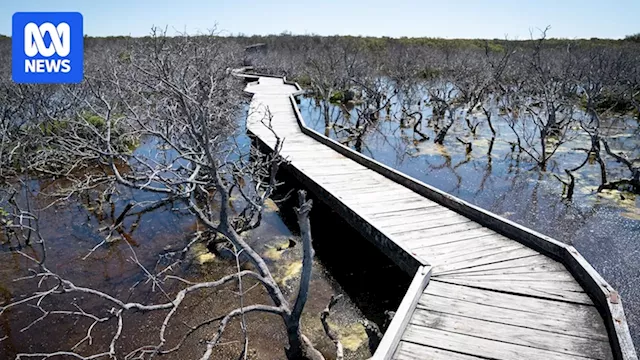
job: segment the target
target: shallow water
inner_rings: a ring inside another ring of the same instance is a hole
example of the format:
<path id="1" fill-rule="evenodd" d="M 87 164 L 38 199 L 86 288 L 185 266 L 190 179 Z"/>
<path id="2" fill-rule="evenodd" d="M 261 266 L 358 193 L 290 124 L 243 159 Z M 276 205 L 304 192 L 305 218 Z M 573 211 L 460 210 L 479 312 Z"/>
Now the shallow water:
<path id="1" fill-rule="evenodd" d="M 433 144 L 434 131 L 423 122 L 422 132 L 429 136 L 431 140 L 421 141 L 419 136 L 414 136 L 412 128 L 401 128 L 397 117 L 398 105 L 394 103 L 389 112 L 382 111 L 378 122 L 370 127 L 361 146 L 336 127 L 325 128 L 323 113 L 317 103 L 312 98 L 300 98 L 301 114 L 309 126 L 372 158 L 426 183 L 544 234 L 575 246 L 580 252 L 612 286 L 620 291 L 636 348 L 640 347 L 640 286 L 637 281 L 640 277 L 640 198 L 633 194 L 614 191 L 597 194 L 595 190 L 600 180 L 598 163 L 590 164 L 576 173 L 577 183 L 573 201 L 562 200 L 563 186 L 552 174 L 564 176 L 564 169 L 576 166 L 585 159 L 585 153 L 574 149 L 588 146 L 588 138 L 575 132 L 570 133 L 571 141 L 561 146 L 550 162 L 546 172 L 540 171 L 527 155 L 513 152 L 509 143 L 515 140 L 512 131 L 498 115 L 494 115 L 494 125 L 498 133 L 490 154 L 490 130 L 478 114 L 473 120 L 482 122 L 474 138 L 463 121 L 458 121 L 448 133 L 444 146 Z M 638 123 L 632 119 L 622 117 L 605 120 L 612 149 L 629 153 L 634 157 L 640 157 L 640 135 Z M 333 105 L 330 112 L 331 122 L 353 127 L 357 115 L 354 108 L 350 110 Z M 628 175 L 620 164 L 608 159 L 607 166 L 610 179 Z M 413 110 L 422 112 L 427 120 L 431 111 L 429 107 L 414 105 Z M 468 155 L 457 137 L 472 144 L 472 150 Z"/>
<path id="2" fill-rule="evenodd" d="M 117 241 L 100 247 L 89 255 L 91 249 L 103 240 L 105 235 L 96 229 L 111 224 L 129 201 L 142 202 L 156 200 L 156 195 L 121 187 L 113 209 L 107 204 L 100 206 L 82 199 L 74 199 L 40 212 L 40 226 L 47 243 L 47 265 L 53 271 L 81 286 L 92 287 L 125 301 L 136 301 L 147 304 L 167 301 L 166 296 L 145 277 L 144 273 L 132 259 L 131 245 L 140 263 L 153 272 L 162 270 L 173 261 L 160 260 L 159 254 L 184 247 L 198 226 L 193 217 L 174 203 L 137 216 L 135 207 L 126 218 L 124 224 L 125 234 Z M 345 346 L 347 359 L 368 358 L 371 352 L 362 321 L 368 319 L 382 326 L 386 318 L 384 310 L 396 310 L 410 280 L 363 239 L 318 201 L 311 212 L 312 230 L 316 252 L 310 296 L 303 315 L 303 331 L 329 360 L 335 357 L 333 345 L 322 330 L 319 314 L 327 304 L 332 294 L 343 294 L 344 298 L 336 305 L 329 320 L 336 328 Z M 13 358 L 18 352 L 38 352 L 70 349 L 83 338 L 90 321 L 51 315 L 25 332 L 20 330 L 41 315 L 40 310 L 27 306 L 19 306 L 0 315 L 0 340 L 0 358 Z M 278 207 L 272 202 L 266 211 L 261 226 L 246 235 L 246 240 L 263 255 L 286 295 L 293 298 L 297 287 L 302 255 L 290 199 Z M 204 319 L 222 315 L 239 305 L 239 298 L 233 285 L 214 291 L 203 291 L 190 297 L 172 320 L 172 326 L 167 335 L 169 348 L 174 346 L 187 328 L 184 324 L 193 326 Z M 281 319 L 268 315 L 248 315 L 249 359 L 283 359 L 286 336 Z M 144 344 L 155 344 L 159 341 L 158 330 L 166 312 L 135 313 L 125 316 L 124 332 L 117 345 L 118 354 L 125 354 Z M 32 280 L 16 282 L 12 279 L 27 275 L 28 261 L 3 246 L 0 253 L 0 298 L 2 303 L 22 298 L 36 289 L 37 283 Z M 171 274 L 193 281 L 209 281 L 236 271 L 235 261 L 218 258 L 204 252 L 190 251 Z M 87 295 L 63 294 L 45 301 L 45 308 L 71 310 L 74 303 L 85 310 L 104 315 L 110 308 L 103 302 Z M 162 357 L 171 359 L 200 358 L 204 347 L 200 340 L 212 337 L 217 328 L 214 324 L 194 333 L 178 352 Z M 213 354 L 216 359 L 236 359 L 241 350 L 241 333 L 238 323 L 233 322 Z M 76 350 L 86 354 L 106 351 L 116 325 L 112 321 L 94 328 L 92 345 L 83 344 Z M 42 194 L 51 192 L 57 184 L 54 180 L 31 183 L 36 207 L 43 207 L 51 200 Z M 245 285 L 245 304 L 271 303 L 261 287 L 252 287 L 248 280 Z M 287 182 L 279 192 L 279 196 L 300 187 L 283 173 L 281 178 Z M 172 295 L 184 286 L 168 280 L 161 288 Z M 135 151 L 148 154 L 158 151 L 154 142 L 147 142 Z M 244 146 L 250 146 L 241 126 L 237 140 Z M 334 225 L 329 228 L 323 226 L 327 221 Z M 296 245 L 288 249 L 291 239 Z"/>

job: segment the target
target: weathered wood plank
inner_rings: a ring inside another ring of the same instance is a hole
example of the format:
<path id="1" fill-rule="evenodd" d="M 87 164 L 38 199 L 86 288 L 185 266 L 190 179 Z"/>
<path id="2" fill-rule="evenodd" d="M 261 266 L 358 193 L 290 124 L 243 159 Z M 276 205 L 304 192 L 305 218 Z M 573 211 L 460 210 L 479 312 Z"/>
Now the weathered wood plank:
<path id="1" fill-rule="evenodd" d="M 353 200 L 349 201 L 349 206 L 355 209 L 365 209 L 388 208 L 395 205 L 404 208 L 412 203 L 419 204 L 425 204 L 423 200 L 415 197 L 399 198 L 392 197 L 390 198 L 377 200 L 372 202 L 370 201 L 355 201 Z"/>
<path id="2" fill-rule="evenodd" d="M 377 192 L 355 192 L 341 194 L 340 197 L 344 199 L 350 203 L 374 203 L 377 201 L 392 199 L 421 199 L 413 193 L 408 190 L 404 189 L 391 189 L 387 188 Z"/>
<path id="3" fill-rule="evenodd" d="M 449 271 L 459 269 L 467 269 L 477 266 L 501 262 L 534 255 L 535 251 L 517 244 L 518 245 L 511 245 L 496 249 L 481 251 L 474 255 L 470 255 L 463 257 L 457 257 L 456 259 L 440 260 L 434 260 L 434 263 L 437 263 L 437 267 L 438 271 Z M 412 251 L 418 255 L 421 256 L 419 251 Z M 436 272 L 434 269 L 434 275 Z"/>
<path id="4" fill-rule="evenodd" d="M 422 199 L 412 199 L 407 200 L 395 201 L 387 203 L 382 204 L 370 204 L 366 206 L 360 205 L 355 205 L 355 208 L 358 208 L 360 212 L 366 215 L 373 214 L 379 215 L 382 214 L 388 214 L 393 213 L 400 210 L 411 210 L 431 206 L 431 203 L 429 201 Z"/>
<path id="5" fill-rule="evenodd" d="M 321 160 L 324 166 L 328 167 L 334 165 L 349 166 L 353 168 L 364 168 L 336 155 L 336 153 L 330 150 L 322 150 L 310 144 L 304 143 L 297 143 L 293 144 L 289 143 L 288 139 L 285 138 L 281 155 L 290 161 L 296 162 L 296 165 L 311 171 L 318 170 L 318 161 Z"/>
<path id="6" fill-rule="evenodd" d="M 469 277 L 437 277 L 443 281 L 457 282 L 461 281 L 477 287 L 490 287 L 495 284 L 497 290 L 503 284 L 509 284 L 515 287 L 522 287 L 542 289 L 550 289 L 574 292 L 584 292 L 583 288 L 569 275 L 565 273 L 557 272 L 559 273 L 547 273 L 546 276 L 534 274 L 493 275 Z"/>
<path id="7" fill-rule="evenodd" d="M 442 209 L 442 207 L 435 203 L 430 203 L 430 204 L 420 208 L 416 209 L 403 209 L 395 211 L 372 214 L 368 217 L 371 219 L 381 224 L 383 223 L 381 221 L 394 219 L 398 220 L 402 220 L 405 216 L 419 216 L 425 214 L 436 213 L 446 211 L 446 209 Z"/>
<path id="8" fill-rule="evenodd" d="M 574 303 L 592 305 L 593 303 L 587 294 L 583 292 L 581 288 L 574 287 L 572 283 L 563 282 L 558 284 L 542 283 L 537 283 L 533 284 L 524 282 L 516 283 L 512 281 L 487 281 L 465 280 L 445 278 L 437 278 L 438 281 L 454 284 L 474 287 L 484 289 L 515 294 L 524 295 L 541 298 L 565 301 Z"/>
<path id="9" fill-rule="evenodd" d="M 448 211 L 450 212 L 444 212 L 434 213 L 421 217 L 423 221 L 410 223 L 381 224 L 389 233 L 394 234 L 403 233 L 411 231 L 430 229 L 442 226 L 445 226 L 462 223 L 469 222 L 470 220 L 454 212 Z"/>
<path id="10" fill-rule="evenodd" d="M 322 174 L 326 170 L 332 168 L 366 170 L 370 171 L 370 169 L 344 159 L 345 158 L 332 158 L 327 161 L 322 161 L 322 166 L 318 166 L 318 158 L 299 159 L 295 156 L 303 156 L 308 154 L 306 153 L 293 153 L 297 155 L 291 155 L 287 151 L 283 151 L 283 155 L 287 155 L 295 164 L 299 169 L 312 174 Z M 322 153 L 321 153 L 316 156 L 322 156 Z"/>
<path id="11" fill-rule="evenodd" d="M 608 339 L 599 341 L 557 333 L 551 333 L 546 330 L 542 330 L 502 323 L 498 323 L 461 316 L 453 314 L 417 309 L 411 320 L 411 324 L 419 326 L 482 338 L 499 342 L 519 345 L 556 352 L 596 359 L 608 360 L 612 359 L 612 354 L 608 344 Z"/>
<path id="12" fill-rule="evenodd" d="M 342 193 L 352 191 L 374 194 L 379 191 L 383 190 L 386 186 L 385 184 L 378 182 L 374 180 L 365 180 L 357 182 L 349 183 L 329 184 L 325 186 L 338 193 Z M 339 197 L 345 200 L 349 200 L 341 196 Z"/>
<path id="13" fill-rule="evenodd" d="M 551 333 L 556 333 L 569 335 L 595 341 L 607 341 L 606 330 L 596 311 L 592 306 L 580 305 L 566 303 L 552 304 L 559 309 L 566 309 L 569 313 L 558 314 L 541 311 L 543 301 L 533 303 L 530 298 L 520 296 L 510 295 L 510 300 L 518 303 L 512 303 L 510 307 L 505 307 L 501 294 L 489 292 L 488 297 L 485 302 L 476 302 L 453 298 L 449 298 L 431 293 L 427 290 L 419 300 L 418 308 L 426 310 L 457 315 L 480 320 L 541 330 Z M 532 302 L 534 306 L 526 306 Z M 490 297 L 497 294 L 495 298 Z"/>
<path id="14" fill-rule="evenodd" d="M 438 257 L 445 256 L 448 258 L 452 258 L 456 256 L 460 253 L 465 254 L 496 248 L 504 246 L 517 245 L 524 247 L 522 244 L 516 243 L 497 234 L 490 234 L 488 235 L 454 242 L 450 242 L 442 244 L 436 244 L 420 247 L 414 250 L 421 253 L 427 254 L 431 257 Z"/>
<path id="15" fill-rule="evenodd" d="M 523 359 L 532 360 L 567 360 L 590 359 L 586 357 L 578 356 L 519 345 L 512 344 L 465 335 L 409 324 L 402 340 L 424 345 L 490 359 L 503 360 Z"/>
<path id="16" fill-rule="evenodd" d="M 327 150 L 326 147 L 323 150 L 322 145 L 311 143 L 303 142 L 305 143 L 298 143 L 290 144 L 290 137 L 284 138 L 283 150 L 281 155 L 291 157 L 291 160 L 297 156 L 302 156 L 307 155 L 311 152 L 317 155 L 319 159 L 322 154 L 327 153 L 331 153 L 332 150 Z M 349 163 L 348 160 L 343 157 L 341 163 Z M 315 164 L 317 168 L 317 160 Z M 299 160 L 302 162 L 302 159 L 296 159 Z"/>
<path id="17" fill-rule="evenodd" d="M 431 211 L 424 213 L 419 213 L 411 216 L 407 216 L 399 218 L 385 218 L 376 220 L 377 223 L 390 229 L 392 229 L 404 226 L 404 229 L 411 230 L 422 225 L 429 224 L 432 220 L 453 217 L 464 218 L 458 214 L 449 210 L 443 209 L 438 209 L 441 211 Z"/>
<path id="18" fill-rule="evenodd" d="M 459 274 L 439 275 L 440 278 L 459 279 L 464 279 L 472 281 L 478 280 L 479 281 L 495 280 L 512 281 L 529 281 L 538 282 L 542 281 L 546 282 L 561 281 L 570 282 L 578 284 L 574 278 L 566 270 L 554 271 L 550 271 L 545 268 L 532 270 L 529 268 L 525 268 L 525 270 L 520 270 L 520 271 L 512 269 L 508 270 L 496 270 L 476 273 L 464 274 Z"/>
<path id="19" fill-rule="evenodd" d="M 327 161 L 323 167 L 318 167 L 317 160 L 309 159 L 301 160 L 291 156 L 285 152 L 283 152 L 284 157 L 288 160 L 300 170 L 312 176 L 321 176 L 325 174 L 352 172 L 360 175 L 364 173 L 370 173 L 370 170 L 363 167 L 344 163 L 339 159 Z M 366 177 L 373 180 L 373 178 L 369 176 Z"/>
<path id="20" fill-rule="evenodd" d="M 431 246 L 442 245 L 458 241 L 482 237 L 492 235 L 498 235 L 493 231 L 479 226 L 478 228 L 446 234 L 431 238 L 427 242 L 422 238 L 417 237 L 413 239 L 408 239 L 404 241 L 409 248 L 422 248 Z"/>
<path id="21" fill-rule="evenodd" d="M 348 171 L 350 172 L 332 174 L 314 175 L 305 174 L 320 186 L 328 187 L 331 184 L 352 183 L 357 182 L 362 180 L 361 176 L 357 174 L 366 172 L 364 171 Z"/>
<path id="22" fill-rule="evenodd" d="M 415 253 L 430 257 L 434 263 L 444 269 L 446 265 L 452 265 L 461 263 L 459 267 L 470 267 L 488 263 L 504 261 L 514 258 L 511 251 L 517 250 L 528 249 L 522 245 L 517 243 L 502 243 L 496 242 L 492 245 L 484 244 L 476 248 L 472 251 L 468 251 L 463 248 L 456 248 L 454 254 L 441 253 L 430 251 L 429 248 L 421 248 L 414 250 Z M 529 255 L 536 252 L 528 251 L 524 254 Z M 480 263 L 475 262 L 480 261 Z"/>
<path id="23" fill-rule="evenodd" d="M 390 234 L 401 238 L 410 234 L 422 234 L 417 236 L 426 237 L 423 235 L 433 231 L 435 235 L 439 235 L 442 230 L 442 234 L 446 234 L 450 230 L 452 226 L 456 225 L 465 224 L 472 224 L 472 221 L 456 214 L 458 216 L 447 218 L 447 221 L 433 221 L 420 226 L 419 228 L 408 229 L 401 227 L 396 227 L 390 230 Z"/>
<path id="24" fill-rule="evenodd" d="M 433 276 L 426 293 L 449 299 L 456 299 L 496 307 L 538 313 L 545 313 L 557 317 L 562 317 L 580 319 L 590 314 L 601 322 L 596 309 L 591 305 L 577 304 L 518 295 L 448 283 L 443 282 Z M 591 322 L 591 318 L 587 316 L 589 323 L 596 329 L 602 329 L 603 325 L 598 325 L 597 322 Z"/>
<path id="25" fill-rule="evenodd" d="M 400 360 L 414 360 L 418 359 L 439 360 L 478 360 L 487 359 L 462 354 L 450 351 L 443 350 L 431 347 L 416 344 L 404 341 L 401 341 L 396 352 L 393 359 Z"/>
<path id="26" fill-rule="evenodd" d="M 338 183 L 338 184 L 343 183 L 351 184 L 356 183 L 361 183 L 365 182 L 373 184 L 379 184 L 380 181 L 366 177 L 367 171 L 362 169 L 336 168 L 332 168 L 322 172 L 314 172 L 302 171 L 320 185 L 327 186 Z"/>
<path id="27" fill-rule="evenodd" d="M 466 222 L 464 223 L 430 229 L 418 230 L 407 232 L 394 234 L 394 239 L 399 242 L 406 243 L 413 241 L 428 241 L 428 240 L 439 236 L 482 228 L 482 225 L 475 222 Z"/>
<path id="28" fill-rule="evenodd" d="M 511 272 L 528 271 L 529 268 L 532 271 L 543 271 L 547 269 L 552 270 L 566 270 L 563 265 L 541 254 L 536 254 L 531 256 L 495 263 L 479 266 L 473 268 L 448 271 L 443 271 L 439 273 L 439 276 L 446 276 L 454 274 L 469 274 L 489 272 L 494 271 L 498 272 L 503 271 L 507 273 Z"/>
<path id="29" fill-rule="evenodd" d="M 388 183 L 383 179 L 370 179 L 375 181 L 379 184 L 383 184 L 386 186 L 376 188 L 364 189 L 361 191 L 345 191 L 342 195 L 345 199 L 349 199 L 358 200 L 362 198 L 369 198 L 378 199 L 401 195 L 411 195 L 417 198 L 421 198 L 420 196 L 416 196 L 415 193 L 411 192 L 410 190 L 398 188 L 389 188 Z"/>
<path id="30" fill-rule="evenodd" d="M 309 152 L 293 153 L 287 153 L 286 151 L 281 154 L 290 161 L 293 162 L 297 162 L 301 164 L 310 163 L 322 161 L 322 163 L 327 163 L 334 160 L 339 161 L 343 160 L 340 155 L 332 151 L 323 151 L 319 153 L 310 151 Z"/>

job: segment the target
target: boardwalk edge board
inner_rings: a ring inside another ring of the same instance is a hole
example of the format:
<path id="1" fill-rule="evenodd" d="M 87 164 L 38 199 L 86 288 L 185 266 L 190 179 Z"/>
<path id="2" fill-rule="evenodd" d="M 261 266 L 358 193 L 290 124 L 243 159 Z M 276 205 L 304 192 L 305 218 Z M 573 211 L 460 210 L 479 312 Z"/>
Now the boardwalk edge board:
<path id="1" fill-rule="evenodd" d="M 430 280 L 431 274 L 431 266 L 421 266 L 416 273 L 397 311 L 385 333 L 374 355 L 370 360 L 390 360 L 395 353 L 404 331 L 411 319 L 413 313 L 424 290 L 427 286 Z"/>
<path id="2" fill-rule="evenodd" d="M 422 182 L 363 155 L 315 131 L 307 126 L 298 109 L 296 97 L 304 92 L 297 83 L 288 81 L 284 77 L 237 72 L 234 74 L 249 80 L 258 80 L 262 77 L 266 77 L 282 79 L 284 84 L 295 86 L 298 91 L 290 95 L 289 99 L 298 124 L 302 133 L 325 145 L 346 157 L 409 189 L 486 227 L 562 263 L 581 285 L 594 303 L 605 323 L 614 357 L 623 360 L 638 360 L 619 295 L 579 253 L 575 248 L 492 213 Z M 372 359 L 387 359 L 392 356 L 402 334 L 403 327 L 395 330 L 390 326 L 383 339 L 380 347 Z M 425 261 L 417 259 L 413 262 L 405 257 L 401 267 L 410 274 L 417 273 L 416 278 L 425 267 L 431 269 Z M 413 290 L 418 286 L 413 284 L 418 281 L 415 277 L 409 290 L 402 302 L 396 317 L 407 303 L 415 307 Z M 397 256 L 402 247 L 388 239 L 381 243 L 383 251 L 393 244 L 397 247 L 391 252 Z M 331 196 L 330 202 L 340 202 L 338 198 L 318 185 L 319 194 Z M 354 213 L 347 217 L 348 222 L 363 220 L 362 216 Z M 396 324 L 401 324 L 411 316 L 407 315 L 394 320 Z M 296 177 L 305 176 L 293 166 L 289 166 Z M 429 278 L 425 275 L 424 286 L 428 284 Z M 409 257 L 416 255 L 407 250 Z M 263 146 L 270 147 L 260 140 Z M 375 239 L 380 243 L 382 239 Z M 379 230 L 369 224 L 375 230 Z"/>

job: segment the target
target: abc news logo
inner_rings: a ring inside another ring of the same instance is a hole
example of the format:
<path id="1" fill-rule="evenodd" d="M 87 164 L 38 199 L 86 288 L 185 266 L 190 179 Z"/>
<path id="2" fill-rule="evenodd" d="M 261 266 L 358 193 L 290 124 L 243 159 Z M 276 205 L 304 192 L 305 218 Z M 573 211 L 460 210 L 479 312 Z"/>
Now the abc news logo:
<path id="1" fill-rule="evenodd" d="M 66 23 L 60 23 L 57 27 L 48 22 L 39 26 L 34 23 L 28 23 L 24 29 L 24 51 L 27 57 L 34 57 L 39 54 L 45 57 L 50 57 L 55 54 L 61 57 L 65 57 L 69 55 L 70 51 L 70 26 Z M 71 63 L 69 59 L 25 59 L 25 72 L 53 72 L 55 73 L 60 72 L 67 73 L 71 71 Z M 47 34 L 51 37 L 50 45 L 46 47 L 43 35 Z"/>
<path id="2" fill-rule="evenodd" d="M 76 83 L 81 81 L 83 77 L 83 33 L 82 14 L 75 13 L 15 13 L 13 17 L 12 52 L 12 74 L 14 82 L 23 83 Z"/>

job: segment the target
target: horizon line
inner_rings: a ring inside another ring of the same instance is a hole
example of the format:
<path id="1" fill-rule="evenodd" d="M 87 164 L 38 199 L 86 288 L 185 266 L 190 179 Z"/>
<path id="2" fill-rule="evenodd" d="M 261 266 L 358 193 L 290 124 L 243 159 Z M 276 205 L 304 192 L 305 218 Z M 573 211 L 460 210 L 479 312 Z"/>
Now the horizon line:
<path id="1" fill-rule="evenodd" d="M 188 33 L 185 35 L 194 37 L 201 36 L 209 36 L 231 38 L 269 37 L 289 36 L 296 37 L 346 37 L 365 38 L 401 40 L 406 39 L 424 39 L 454 41 L 458 40 L 467 41 L 477 40 L 490 41 L 505 41 L 522 42 L 540 40 L 537 38 L 530 38 L 524 39 L 512 38 L 452 38 L 424 36 L 387 36 L 365 35 L 337 34 L 328 35 L 314 34 L 296 34 L 286 31 L 284 31 L 278 34 L 274 33 L 270 34 L 246 34 L 242 33 L 232 34 L 208 34 L 204 32 L 196 33 L 192 34 Z M 554 40 L 577 41 L 584 40 L 588 41 L 593 40 L 623 41 L 636 36 L 640 35 L 640 33 L 631 34 L 616 38 L 612 37 L 592 37 L 588 38 L 582 37 L 576 37 L 572 38 L 566 37 L 549 37 L 545 40 Z M 134 39 L 151 37 L 151 34 L 145 35 L 94 35 L 84 34 L 83 37 L 88 38 L 130 38 Z M 167 37 L 179 37 L 184 35 L 179 33 L 174 35 L 164 35 Z M 11 35 L 0 34 L 0 38 L 11 38 Z"/>

